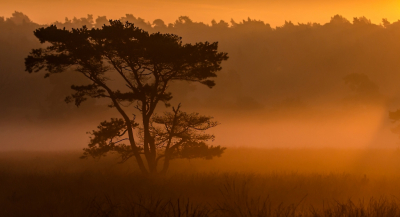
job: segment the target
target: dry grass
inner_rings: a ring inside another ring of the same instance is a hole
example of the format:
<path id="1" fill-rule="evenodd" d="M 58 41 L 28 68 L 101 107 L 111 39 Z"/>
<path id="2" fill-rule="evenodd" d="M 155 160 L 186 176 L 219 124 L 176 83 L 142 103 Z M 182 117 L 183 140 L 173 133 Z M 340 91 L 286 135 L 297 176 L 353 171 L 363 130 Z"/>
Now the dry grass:
<path id="1" fill-rule="evenodd" d="M 99 161 L 78 159 L 80 152 L 14 152 L 0 153 L 0 216 L 242 216 L 280 216 L 341 217 L 400 216 L 400 157 L 398 151 L 384 150 L 361 151 L 357 150 L 277 150 L 231 149 L 221 158 L 210 161 L 197 160 L 187 161 L 175 161 L 167 177 L 147 178 L 135 172 L 134 161 L 119 165 L 113 155 Z"/>

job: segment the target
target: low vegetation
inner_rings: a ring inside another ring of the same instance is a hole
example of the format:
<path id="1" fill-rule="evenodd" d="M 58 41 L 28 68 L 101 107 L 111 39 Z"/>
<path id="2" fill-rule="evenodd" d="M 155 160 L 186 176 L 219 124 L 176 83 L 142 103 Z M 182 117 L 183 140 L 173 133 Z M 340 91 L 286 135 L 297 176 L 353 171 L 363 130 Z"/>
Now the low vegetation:
<path id="1" fill-rule="evenodd" d="M 117 156 L 109 156 L 99 161 L 79 159 L 81 152 L 0 152 L 0 216 L 223 216 L 282 216 L 339 217 L 400 216 L 400 152 L 393 150 L 357 150 L 309 149 L 299 150 L 279 149 L 273 150 L 251 149 L 236 149 L 232 148 L 227 150 L 226 155 L 211 161 L 201 160 L 178 160 L 171 165 L 171 171 L 165 176 L 147 178 L 141 175 L 139 170 L 134 165 L 134 161 L 119 165 Z"/>

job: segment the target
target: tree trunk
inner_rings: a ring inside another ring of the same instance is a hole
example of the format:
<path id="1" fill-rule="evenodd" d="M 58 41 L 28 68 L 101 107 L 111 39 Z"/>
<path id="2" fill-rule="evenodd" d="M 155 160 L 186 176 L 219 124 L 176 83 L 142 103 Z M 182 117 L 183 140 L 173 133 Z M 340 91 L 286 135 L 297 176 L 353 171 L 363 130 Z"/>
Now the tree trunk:
<path id="1" fill-rule="evenodd" d="M 134 138 L 131 121 L 127 115 L 124 111 L 120 106 L 114 96 L 113 91 L 104 84 L 98 80 L 98 84 L 102 86 L 108 92 L 113 103 L 115 107 L 118 111 L 123 117 L 125 121 L 127 127 L 130 144 L 136 160 L 138 164 L 140 171 L 141 169 L 142 174 L 147 175 L 148 173 L 147 169 L 145 167 L 142 157 L 141 157 L 137 146 L 136 145 Z"/>
<path id="2" fill-rule="evenodd" d="M 143 119 L 144 140 L 144 144 L 145 154 L 147 162 L 149 168 L 149 172 L 153 174 L 157 173 L 156 156 L 156 152 L 155 148 L 154 141 L 152 141 L 153 137 L 152 139 L 149 128 L 149 118 L 148 118 L 144 116 Z"/>

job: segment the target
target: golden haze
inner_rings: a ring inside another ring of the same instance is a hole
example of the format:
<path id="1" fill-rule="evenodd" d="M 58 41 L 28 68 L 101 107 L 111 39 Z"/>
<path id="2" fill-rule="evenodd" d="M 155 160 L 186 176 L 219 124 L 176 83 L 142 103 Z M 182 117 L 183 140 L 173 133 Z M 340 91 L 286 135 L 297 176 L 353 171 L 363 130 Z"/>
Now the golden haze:
<path id="1" fill-rule="evenodd" d="M 212 19 L 229 21 L 232 19 L 236 21 L 249 18 L 262 20 L 274 26 L 282 26 L 285 20 L 295 23 L 306 23 L 311 22 L 324 23 L 329 22 L 330 17 L 336 14 L 340 14 L 350 20 L 354 17 L 367 16 L 373 23 L 380 23 L 382 18 L 386 18 L 391 22 L 399 20 L 399 1 L 391 0 L 371 0 L 363 1 L 353 0 L 347 1 L 341 0 L 337 1 L 327 0 L 322 1 L 310 0 L 303 1 L 289 0 L 279 1 L 275 0 L 265 1 L 258 0 L 244 1 L 229 1 L 225 0 L 213 1 L 201 1 L 197 0 L 193 1 L 173 0 L 164 1 L 150 0 L 149 1 L 139 0 L 131 1 L 127 0 L 111 1 L 99 0 L 93 1 L 63 0 L 59 1 L 43 0 L 30 1 L 26 0 L 19 0 L 11 1 L 1 0 L 0 16 L 10 17 L 14 11 L 21 11 L 26 14 L 37 23 L 46 24 L 52 23 L 56 20 L 63 21 L 66 17 L 71 18 L 75 17 L 80 18 L 92 13 L 95 16 L 106 16 L 111 19 L 118 19 L 124 14 L 128 13 L 144 19 L 150 22 L 156 19 L 162 19 L 167 23 L 172 23 L 176 20 L 178 16 L 188 16 L 192 19 L 198 22 L 210 23 Z"/>

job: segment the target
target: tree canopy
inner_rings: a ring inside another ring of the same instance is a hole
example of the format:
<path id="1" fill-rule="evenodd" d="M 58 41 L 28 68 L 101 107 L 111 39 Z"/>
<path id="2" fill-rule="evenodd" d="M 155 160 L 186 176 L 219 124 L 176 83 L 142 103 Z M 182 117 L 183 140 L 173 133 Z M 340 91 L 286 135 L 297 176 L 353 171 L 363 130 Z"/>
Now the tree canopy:
<path id="1" fill-rule="evenodd" d="M 193 44 L 183 44 L 179 35 L 156 33 L 150 34 L 131 23 L 111 20 L 109 25 L 105 25 L 101 28 L 90 28 L 84 27 L 70 30 L 58 28 L 54 25 L 37 29 L 33 34 L 43 43 L 50 44 L 45 48 L 33 49 L 25 60 L 26 71 L 33 72 L 46 71 L 45 77 L 67 71 L 76 71 L 85 76 L 90 83 L 85 85 L 74 85 L 70 87 L 76 92 L 64 99 L 67 103 L 72 101 L 77 106 L 89 98 L 104 98 L 110 101 L 109 107 L 116 108 L 122 118 L 114 118 L 109 121 L 102 122 L 97 129 L 91 133 L 92 137 L 84 156 L 101 156 L 110 151 L 116 151 L 121 154 L 123 161 L 130 157 L 134 156 L 140 168 L 143 173 L 156 173 L 158 160 L 164 158 L 165 162 L 177 157 L 191 158 L 196 157 L 212 158 L 221 154 L 225 148 L 208 146 L 203 142 L 214 139 L 211 135 L 201 133 L 217 124 L 209 117 L 181 112 L 179 106 L 170 113 L 159 116 L 154 113 L 159 101 L 168 107 L 173 95 L 167 90 L 172 81 L 176 80 L 201 83 L 210 88 L 215 85 L 213 79 L 221 69 L 221 62 L 228 59 L 227 53 L 218 52 L 218 43 L 201 42 Z M 127 133 L 129 145 L 111 141 L 116 137 L 121 137 Z M 139 112 L 140 120 L 138 123 L 133 108 Z M 115 80 L 123 81 L 123 85 L 115 85 Z M 147 162 L 147 169 L 141 155 L 143 154 Z M 199 151 L 193 152 L 188 149 L 195 149 Z M 168 166 L 161 171 L 165 172 Z"/>

